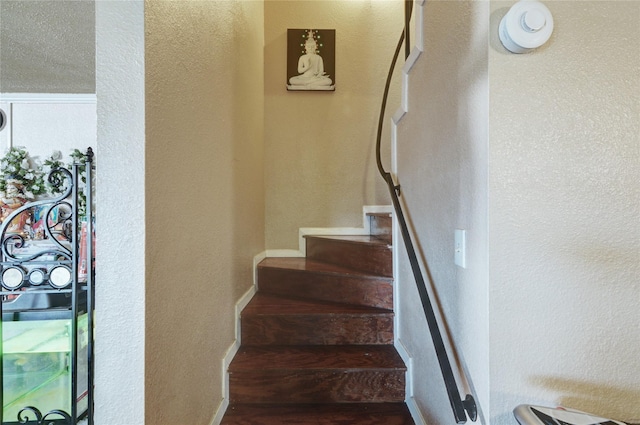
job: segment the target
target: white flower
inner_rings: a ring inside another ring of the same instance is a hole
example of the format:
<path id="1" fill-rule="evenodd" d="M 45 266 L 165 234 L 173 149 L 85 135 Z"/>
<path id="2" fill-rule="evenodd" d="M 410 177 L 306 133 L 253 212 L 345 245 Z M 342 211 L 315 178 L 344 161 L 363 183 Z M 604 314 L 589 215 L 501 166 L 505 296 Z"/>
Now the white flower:
<path id="1" fill-rule="evenodd" d="M 29 191 L 26 191 L 25 189 L 24 193 L 25 197 L 29 199 L 34 199 L 35 197 L 33 193 Z"/>
<path id="2" fill-rule="evenodd" d="M 26 158 L 20 163 L 21 168 L 25 169 L 29 169 L 29 165 L 30 166 L 29 162 Z"/>
<path id="3" fill-rule="evenodd" d="M 28 180 L 30 180 L 34 179 L 34 175 L 31 171 L 26 174 L 25 174 L 24 178 Z M 34 190 L 38 190 L 35 188 L 34 186 Z"/>
<path id="4" fill-rule="evenodd" d="M 57 150 L 53 151 L 53 152 L 51 156 L 51 159 L 55 161 L 58 161 L 62 159 L 62 155 L 61 151 Z"/>

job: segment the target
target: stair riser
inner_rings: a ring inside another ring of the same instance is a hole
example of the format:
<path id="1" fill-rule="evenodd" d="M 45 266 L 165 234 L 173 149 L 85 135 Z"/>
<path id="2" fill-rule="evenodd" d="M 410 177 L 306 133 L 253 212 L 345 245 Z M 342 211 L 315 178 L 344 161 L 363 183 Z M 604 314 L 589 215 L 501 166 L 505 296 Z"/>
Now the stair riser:
<path id="1" fill-rule="evenodd" d="M 367 306 L 393 310 L 393 291 L 392 284 L 386 279 L 374 279 L 335 275 L 304 271 L 261 267 L 258 271 L 258 284 L 260 291 L 273 294 L 309 299 Z"/>
<path id="2" fill-rule="evenodd" d="M 338 240 L 332 240 L 324 238 L 317 238 L 310 236 L 306 236 L 306 257 L 314 260 L 321 261 L 383 276 L 392 277 L 392 256 L 391 249 L 387 246 L 363 244 L 346 243 Z"/>
<path id="3" fill-rule="evenodd" d="M 362 345 L 393 344 L 393 314 L 376 315 L 247 315 L 242 317 L 241 336 L 243 345 L 339 345 L 349 344 Z"/>
<path id="4" fill-rule="evenodd" d="M 370 223 L 371 235 L 372 235 L 391 244 L 392 242 L 392 220 L 391 216 L 387 215 L 370 215 Z"/>
<path id="5" fill-rule="evenodd" d="M 334 404 L 293 405 L 289 404 L 268 405 L 246 404 L 231 404 L 221 425 L 281 425 L 285 424 L 306 425 L 335 425 L 339 424 L 346 425 L 415 425 L 406 406 L 402 403 L 370 403 L 364 404 L 350 403 Z"/>
<path id="6" fill-rule="evenodd" d="M 372 236 L 346 236 L 332 237 L 306 236 L 307 258 L 266 258 L 258 267 L 258 293 L 244 308 L 241 318 L 241 346 L 228 368 L 229 409 L 222 423 L 232 425 L 335 425 L 339 424 L 386 425 L 415 425 L 404 405 L 406 368 L 393 346 L 393 302 L 391 224 L 389 217 L 370 217 Z"/>
<path id="7" fill-rule="evenodd" d="M 404 398 L 405 382 L 404 371 L 367 371 L 329 370 L 307 371 L 301 370 L 267 371 L 256 370 L 230 373 L 230 402 L 235 403 L 351 403 L 366 402 L 370 403 L 393 402 L 402 402 Z"/>

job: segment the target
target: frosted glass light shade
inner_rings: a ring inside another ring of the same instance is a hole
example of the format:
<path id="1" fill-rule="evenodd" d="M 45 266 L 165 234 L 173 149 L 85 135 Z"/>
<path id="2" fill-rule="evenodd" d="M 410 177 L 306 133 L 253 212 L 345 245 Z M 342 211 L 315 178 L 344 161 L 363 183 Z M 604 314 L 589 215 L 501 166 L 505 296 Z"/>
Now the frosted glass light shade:
<path id="1" fill-rule="evenodd" d="M 553 31 L 553 18 L 550 11 L 545 5 L 538 1 L 530 0 L 521 0 L 513 6 L 501 20 L 499 28 L 499 38 L 506 49 L 514 53 L 526 53 L 545 44 L 549 39 Z"/>

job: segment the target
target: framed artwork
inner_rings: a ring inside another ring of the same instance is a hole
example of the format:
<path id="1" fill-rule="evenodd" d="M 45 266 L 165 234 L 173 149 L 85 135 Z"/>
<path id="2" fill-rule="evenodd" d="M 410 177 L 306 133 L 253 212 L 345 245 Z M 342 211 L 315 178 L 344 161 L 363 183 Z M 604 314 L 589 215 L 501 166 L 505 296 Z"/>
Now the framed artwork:
<path id="1" fill-rule="evenodd" d="M 335 30 L 319 29 L 288 29 L 287 40 L 287 79 L 286 86 L 288 91 L 334 91 L 336 86 L 335 63 Z"/>

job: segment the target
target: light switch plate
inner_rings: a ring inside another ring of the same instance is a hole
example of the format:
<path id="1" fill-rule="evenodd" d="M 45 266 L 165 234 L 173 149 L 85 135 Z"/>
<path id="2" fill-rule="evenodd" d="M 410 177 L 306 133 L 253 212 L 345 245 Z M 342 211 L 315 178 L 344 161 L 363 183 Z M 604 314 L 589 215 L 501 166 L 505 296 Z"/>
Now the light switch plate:
<path id="1" fill-rule="evenodd" d="M 460 267 L 466 268 L 466 230 L 456 229 L 454 238 L 455 242 L 454 250 L 455 248 L 454 260 L 455 264 Z"/>

